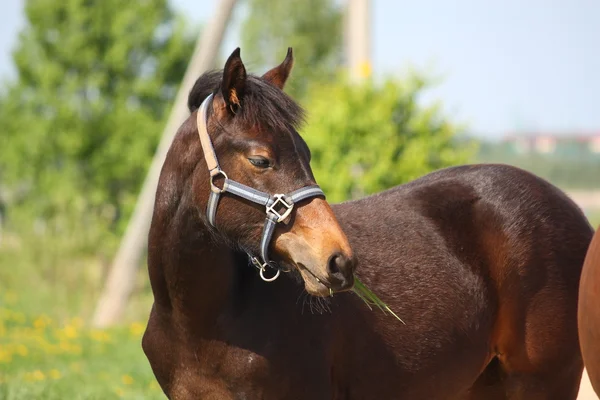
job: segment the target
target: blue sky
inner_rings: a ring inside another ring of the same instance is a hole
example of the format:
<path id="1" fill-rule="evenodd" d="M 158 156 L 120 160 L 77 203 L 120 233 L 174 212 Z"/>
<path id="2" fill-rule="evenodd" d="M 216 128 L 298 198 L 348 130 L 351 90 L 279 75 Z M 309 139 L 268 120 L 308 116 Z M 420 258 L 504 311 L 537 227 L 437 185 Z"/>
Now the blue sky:
<path id="1" fill-rule="evenodd" d="M 499 2 L 475 0 L 422 0 L 418 1 L 392 0 L 372 0 L 373 68 L 375 74 L 399 74 L 408 66 L 422 67 L 441 75 L 444 82 L 429 92 L 426 98 L 442 100 L 448 113 L 469 124 L 475 134 L 496 137 L 511 131 L 526 130 L 561 132 L 600 132 L 600 2 L 596 0 L 506 0 Z M 23 24 L 23 0 L 3 0 L 0 6 L 0 75 L 11 74 L 10 51 Z M 195 22 L 205 20 L 211 16 L 216 2 L 205 0 L 172 0 L 173 4 Z M 228 33 L 222 52 L 227 53 L 239 44 L 237 29 Z M 301 54 L 296 54 L 296 62 L 302 63 Z"/>

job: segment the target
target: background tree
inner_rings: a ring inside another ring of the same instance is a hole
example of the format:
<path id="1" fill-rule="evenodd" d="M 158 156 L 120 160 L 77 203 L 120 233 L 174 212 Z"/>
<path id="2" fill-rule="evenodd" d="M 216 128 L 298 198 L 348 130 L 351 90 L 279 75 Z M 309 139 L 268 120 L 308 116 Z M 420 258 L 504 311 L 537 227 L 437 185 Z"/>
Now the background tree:
<path id="1" fill-rule="evenodd" d="M 311 150 L 312 156 L 311 164 L 317 180 L 327 194 L 328 200 L 336 202 L 371 194 L 417 178 L 437 169 L 468 162 L 475 150 L 474 143 L 467 141 L 459 143 L 459 127 L 442 114 L 439 104 L 424 106 L 417 103 L 419 96 L 426 86 L 424 79 L 417 75 L 410 75 L 402 79 L 386 79 L 380 84 L 369 81 L 359 85 L 349 83 L 342 78 L 330 83 L 310 86 L 305 102 L 308 113 L 308 121 L 302 133 Z"/>
<path id="2" fill-rule="evenodd" d="M 166 0 L 151 0 L 140 2 L 124 2 L 117 0 L 79 0 L 62 2 L 50 0 L 28 0 L 25 7 L 26 25 L 20 35 L 13 57 L 17 73 L 16 81 L 8 84 L 0 98 L 0 124 L 3 128 L 0 150 L 0 178 L 9 188 L 26 185 L 29 189 L 20 207 L 9 207 L 9 219 L 12 211 L 23 210 L 45 222 L 50 229 L 63 229 L 71 223 L 101 222 L 104 231 L 116 233 L 130 210 L 158 141 L 158 137 L 191 53 L 194 36 L 186 35 L 184 22 L 171 11 Z"/>
<path id="3" fill-rule="evenodd" d="M 5 85 L 0 96 L 0 183 L 4 194 L 6 227 L 0 254 L 0 293 L 11 289 L 23 292 L 21 310 L 38 310 L 46 304 L 64 314 L 89 315 L 103 281 L 103 264 L 111 258 L 130 213 L 156 147 L 175 94 L 191 55 L 198 32 L 189 32 L 183 20 L 172 11 L 166 0 L 124 1 L 114 0 L 28 0 L 25 5 L 25 24 L 13 53 L 16 78 Z M 26 289 L 35 281 L 35 291 Z"/>
<path id="4" fill-rule="evenodd" d="M 242 25 L 241 38 L 244 61 L 259 74 L 259 68 L 266 69 L 279 64 L 285 55 L 287 47 L 294 47 L 295 63 L 292 73 L 293 78 L 286 85 L 286 92 L 298 100 L 304 95 L 309 82 L 326 81 L 333 78 L 336 70 L 342 60 L 342 28 L 343 16 L 342 9 L 331 0 L 297 0 L 283 1 L 261 0 L 247 0 L 248 14 Z"/>

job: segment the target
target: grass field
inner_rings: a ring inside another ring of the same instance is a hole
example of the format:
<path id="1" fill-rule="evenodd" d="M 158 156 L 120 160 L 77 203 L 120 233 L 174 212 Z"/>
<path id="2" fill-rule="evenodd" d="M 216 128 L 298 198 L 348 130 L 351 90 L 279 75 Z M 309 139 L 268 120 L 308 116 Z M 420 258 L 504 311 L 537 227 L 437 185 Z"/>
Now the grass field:
<path id="1" fill-rule="evenodd" d="M 140 341 L 145 325 L 136 322 L 120 328 L 107 330 L 94 330 L 85 328 L 81 319 L 75 318 L 59 324 L 45 315 L 29 316 L 10 306 L 18 302 L 17 293 L 4 293 L 0 314 L 0 399 L 5 400 L 57 400 L 94 399 L 103 400 L 123 398 L 132 399 L 164 399 L 141 349 Z"/>
<path id="2" fill-rule="evenodd" d="M 41 239 L 24 235 L 18 241 L 5 234 L 0 251 L 0 400 L 62 400 L 93 399 L 103 400 L 118 399 L 166 399 L 155 380 L 147 360 L 141 348 L 141 339 L 152 300 L 145 268 L 140 269 L 136 288 L 122 326 L 114 329 L 92 330 L 87 323 L 93 312 L 103 281 L 106 268 L 99 256 L 93 257 L 75 255 L 68 246 L 77 237 L 52 237 Z"/>

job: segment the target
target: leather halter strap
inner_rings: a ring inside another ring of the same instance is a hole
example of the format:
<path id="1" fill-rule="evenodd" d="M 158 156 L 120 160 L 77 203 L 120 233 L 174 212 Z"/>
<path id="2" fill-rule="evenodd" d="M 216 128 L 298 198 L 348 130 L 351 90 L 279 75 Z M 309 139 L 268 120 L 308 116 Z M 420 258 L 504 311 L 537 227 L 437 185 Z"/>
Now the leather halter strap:
<path id="1" fill-rule="evenodd" d="M 207 108 L 214 95 L 210 94 L 202 103 L 197 113 L 197 127 L 205 159 L 209 170 L 211 190 L 206 211 L 208 222 L 216 228 L 216 215 L 221 193 L 226 192 L 258 204 L 265 207 L 266 216 L 260 246 L 260 259 L 255 256 L 248 254 L 252 263 L 260 270 L 260 275 L 263 280 L 270 282 L 278 278 L 281 270 L 268 258 L 268 249 L 277 223 L 282 222 L 290 215 L 296 203 L 305 199 L 318 196 L 326 197 L 324 193 L 318 185 L 311 185 L 300 188 L 287 194 L 277 194 L 271 195 L 230 179 L 220 167 L 207 128 Z M 267 266 L 276 270 L 275 276 L 269 278 L 263 276 Z M 224 177 L 223 189 L 218 187 L 213 183 L 217 177 Z"/>

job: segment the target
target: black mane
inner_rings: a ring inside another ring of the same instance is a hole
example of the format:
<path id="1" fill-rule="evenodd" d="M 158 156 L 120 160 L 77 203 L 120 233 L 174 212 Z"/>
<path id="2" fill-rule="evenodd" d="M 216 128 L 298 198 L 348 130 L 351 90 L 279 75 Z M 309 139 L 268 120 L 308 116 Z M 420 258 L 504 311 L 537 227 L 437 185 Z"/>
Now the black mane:
<path id="1" fill-rule="evenodd" d="M 269 129 L 280 130 L 298 129 L 304 121 L 305 114 L 303 109 L 283 91 L 264 80 L 256 76 L 248 74 L 244 96 L 241 100 L 241 107 L 235 117 L 240 119 L 242 123 L 250 125 L 262 125 Z M 216 94 L 220 89 L 223 70 L 206 72 L 198 78 L 188 96 L 188 108 L 191 113 L 199 108 L 203 100 L 211 93 Z"/>

